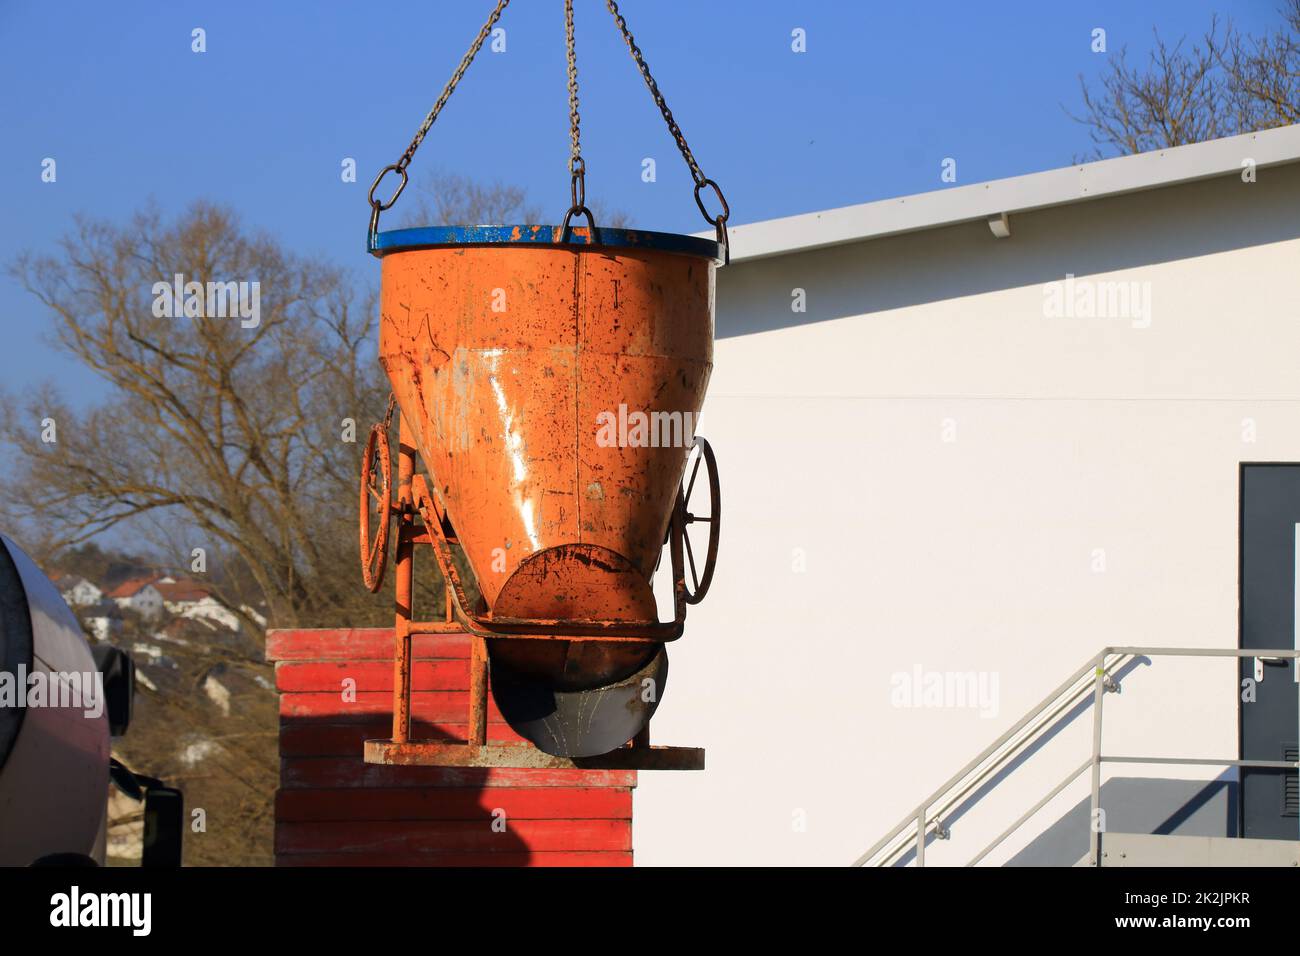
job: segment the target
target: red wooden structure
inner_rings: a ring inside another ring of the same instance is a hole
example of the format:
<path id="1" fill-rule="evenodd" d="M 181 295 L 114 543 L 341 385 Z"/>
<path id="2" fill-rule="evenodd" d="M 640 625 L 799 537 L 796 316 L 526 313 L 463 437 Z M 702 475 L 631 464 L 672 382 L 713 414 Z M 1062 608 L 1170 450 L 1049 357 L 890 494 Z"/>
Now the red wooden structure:
<path id="1" fill-rule="evenodd" d="M 275 853 L 277 865 L 401 865 L 424 866 L 559 865 L 631 866 L 632 793 L 635 770 L 523 769 L 379 765 L 363 761 L 363 740 L 385 736 L 392 726 L 394 632 L 391 628 L 272 630 L 267 635 L 267 657 L 276 664 L 276 683 L 280 696 L 281 785 L 276 795 Z M 471 639 L 465 634 L 424 634 L 413 636 L 411 680 L 412 727 L 433 740 L 465 740 Z M 487 738 L 490 742 L 520 742 L 488 699 Z"/>

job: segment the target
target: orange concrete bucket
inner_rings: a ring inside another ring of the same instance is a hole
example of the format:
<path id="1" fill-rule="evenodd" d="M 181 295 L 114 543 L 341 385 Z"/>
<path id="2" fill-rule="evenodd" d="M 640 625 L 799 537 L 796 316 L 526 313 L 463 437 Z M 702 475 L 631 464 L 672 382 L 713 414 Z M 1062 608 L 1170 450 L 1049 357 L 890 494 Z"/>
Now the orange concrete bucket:
<path id="1" fill-rule="evenodd" d="M 682 601 L 674 624 L 659 624 L 651 581 L 680 501 L 683 476 L 712 367 L 715 269 L 719 244 L 694 237 L 618 229 L 571 229 L 548 226 L 483 226 L 403 229 L 373 235 L 372 250 L 382 258 L 380 359 L 427 476 L 436 531 L 459 543 L 477 584 L 481 600 L 457 615 L 487 640 L 493 697 L 515 730 L 551 754 L 602 754 L 632 738 L 645 725 L 662 695 L 667 660 L 663 642 L 681 634 Z M 650 700 L 642 700 L 647 679 L 655 684 Z"/>

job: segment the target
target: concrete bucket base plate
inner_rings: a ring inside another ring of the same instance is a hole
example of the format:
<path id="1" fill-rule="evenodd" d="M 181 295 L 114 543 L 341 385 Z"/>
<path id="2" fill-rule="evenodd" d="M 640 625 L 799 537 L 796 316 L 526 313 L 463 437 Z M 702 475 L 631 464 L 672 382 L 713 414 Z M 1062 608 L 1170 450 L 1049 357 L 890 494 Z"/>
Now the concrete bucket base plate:
<path id="1" fill-rule="evenodd" d="M 703 748 L 663 746 L 623 747 L 602 755 L 585 757 L 561 757 L 548 754 L 528 744 L 495 744 L 483 745 L 419 742 L 400 743 L 389 740 L 371 739 L 364 743 L 364 758 L 367 763 L 393 765 L 541 769 L 643 770 L 703 770 L 705 765 L 705 752 Z"/>

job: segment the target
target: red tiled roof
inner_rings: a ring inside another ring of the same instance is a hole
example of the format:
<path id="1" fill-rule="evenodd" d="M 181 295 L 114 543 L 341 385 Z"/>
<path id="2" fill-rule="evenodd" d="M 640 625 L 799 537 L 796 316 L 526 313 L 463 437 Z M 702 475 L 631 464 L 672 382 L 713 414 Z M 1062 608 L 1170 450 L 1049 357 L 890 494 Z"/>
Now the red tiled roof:
<path id="1" fill-rule="evenodd" d="M 155 583 L 155 587 L 166 601 L 175 603 L 180 602 L 199 602 L 210 595 L 209 589 L 195 581 L 183 579 L 172 583 L 161 582 Z"/>
<path id="2" fill-rule="evenodd" d="M 159 574 L 128 579 L 110 590 L 106 596 L 114 599 L 132 597 L 147 586 L 155 583 L 158 579 Z"/>

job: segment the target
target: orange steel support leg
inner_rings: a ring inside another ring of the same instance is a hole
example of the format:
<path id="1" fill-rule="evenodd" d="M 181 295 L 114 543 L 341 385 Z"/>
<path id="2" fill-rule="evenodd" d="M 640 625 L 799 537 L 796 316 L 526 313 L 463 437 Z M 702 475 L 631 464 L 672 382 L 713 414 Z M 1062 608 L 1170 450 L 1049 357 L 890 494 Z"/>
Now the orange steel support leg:
<path id="1" fill-rule="evenodd" d="M 414 439 L 409 430 L 405 417 L 399 414 L 398 491 L 398 535 L 395 568 L 395 628 L 393 741 L 403 743 L 409 741 L 410 723 L 411 658 L 412 654 L 411 625 L 413 609 L 413 514 L 412 479 L 414 472 Z"/>
<path id="2" fill-rule="evenodd" d="M 467 743 L 472 746 L 484 746 L 486 742 L 487 697 L 488 675 L 486 640 L 474 635 L 471 639 L 470 676 L 470 711 Z"/>

